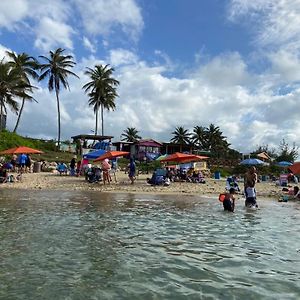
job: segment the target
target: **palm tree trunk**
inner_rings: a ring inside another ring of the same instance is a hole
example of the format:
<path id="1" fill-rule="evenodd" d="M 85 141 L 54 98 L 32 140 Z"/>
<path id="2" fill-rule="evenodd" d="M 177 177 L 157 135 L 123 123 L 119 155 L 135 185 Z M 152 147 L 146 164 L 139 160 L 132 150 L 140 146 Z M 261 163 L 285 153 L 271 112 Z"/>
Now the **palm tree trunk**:
<path id="1" fill-rule="evenodd" d="M 98 116 L 99 110 L 97 107 L 96 113 L 95 111 L 96 116 L 95 120 L 96 118 L 95 123 L 96 121 L 95 128 L 95 135 L 97 135 L 98 131 Z"/>
<path id="2" fill-rule="evenodd" d="M 1 100 L 0 109 L 0 132 L 3 130 L 2 125 L 4 121 L 3 120 L 3 105 Z"/>
<path id="3" fill-rule="evenodd" d="M 101 105 L 101 122 L 102 136 L 104 135 L 104 119 L 103 115 L 104 109 L 103 105 Z"/>
<path id="4" fill-rule="evenodd" d="M 16 124 L 14 129 L 13 132 L 16 133 L 20 120 L 24 106 L 25 102 L 25 98 L 22 99 L 22 104 L 19 112 Z"/>
<path id="5" fill-rule="evenodd" d="M 58 120 L 58 139 L 57 141 L 58 145 L 57 146 L 59 151 L 60 147 L 60 140 L 61 130 L 60 115 L 60 109 L 59 94 L 58 96 L 59 92 L 57 88 L 55 89 L 56 95 L 57 104 Z"/>

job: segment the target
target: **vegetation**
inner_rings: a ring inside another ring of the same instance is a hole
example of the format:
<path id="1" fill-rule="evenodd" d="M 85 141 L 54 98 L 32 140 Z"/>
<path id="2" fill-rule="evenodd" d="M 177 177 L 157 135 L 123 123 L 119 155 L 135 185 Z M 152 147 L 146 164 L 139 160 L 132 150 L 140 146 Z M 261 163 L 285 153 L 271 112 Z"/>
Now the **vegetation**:
<path id="1" fill-rule="evenodd" d="M 141 136 L 138 135 L 139 131 L 136 128 L 132 127 L 128 127 L 128 128 L 124 130 L 124 131 L 121 135 L 121 137 L 124 137 L 120 140 L 124 141 L 129 142 L 135 142 L 141 139 Z"/>
<path id="2" fill-rule="evenodd" d="M 33 86 L 31 84 L 29 77 L 36 79 L 39 77 L 37 72 L 36 71 L 39 67 L 39 65 L 36 59 L 30 56 L 25 53 L 20 54 L 16 54 L 13 52 L 8 52 L 9 51 L 6 52 L 10 60 L 8 61 L 8 65 L 20 76 L 20 80 L 24 81 L 24 83 L 28 86 L 27 89 L 28 93 L 32 94 L 33 90 Z M 26 100 L 29 101 L 35 100 L 31 97 L 28 97 L 25 93 L 22 98 L 22 102 L 21 107 L 18 113 L 18 116 L 13 132 L 16 132 L 18 127 L 23 110 L 25 103 Z"/>
<path id="3" fill-rule="evenodd" d="M 170 141 L 172 142 L 180 145 L 180 152 L 182 152 L 182 146 L 185 145 L 190 144 L 191 142 L 190 138 L 191 134 L 188 131 L 188 130 L 181 126 L 179 126 L 174 129 L 176 130 L 172 132 L 173 137 Z"/>
<path id="4" fill-rule="evenodd" d="M 115 104 L 115 100 L 118 95 L 116 91 L 116 86 L 119 85 L 119 81 L 111 77 L 114 69 L 109 67 L 109 65 L 101 66 L 103 65 L 95 65 L 94 69 L 88 68 L 85 74 L 90 77 L 91 81 L 85 84 L 83 88 L 89 97 L 89 106 L 93 106 L 94 112 L 96 117 L 95 134 L 97 136 L 98 126 L 98 113 L 100 107 L 101 113 L 101 132 L 104 136 L 104 120 L 103 115 L 104 109 L 110 110 L 110 109 L 114 110 L 116 106 Z"/>
<path id="5" fill-rule="evenodd" d="M 17 102 L 17 98 L 32 98 L 26 92 L 32 87 L 26 82 L 23 79 L 19 72 L 14 68 L 12 68 L 10 64 L 2 60 L 0 63 L 0 113 L 1 119 L 3 115 L 7 113 L 7 105 L 14 112 L 17 114 L 19 109 L 18 103 Z M 2 119 L 0 123 L 0 132 L 2 129 Z"/>
<path id="6" fill-rule="evenodd" d="M 61 84 L 66 89 L 70 89 L 67 79 L 69 75 L 76 76 L 74 77 L 80 78 L 76 74 L 69 70 L 73 68 L 76 63 L 73 61 L 73 57 L 70 55 L 65 55 L 61 54 L 66 50 L 59 48 L 54 51 L 49 51 L 50 58 L 43 56 L 39 56 L 47 62 L 40 65 L 41 74 L 38 81 L 41 81 L 48 77 L 49 78 L 48 83 L 48 88 L 50 92 L 55 90 L 57 104 L 58 124 L 58 137 L 57 141 L 58 145 L 58 150 L 60 145 L 61 130 L 60 111 L 60 104 L 59 95 Z"/>

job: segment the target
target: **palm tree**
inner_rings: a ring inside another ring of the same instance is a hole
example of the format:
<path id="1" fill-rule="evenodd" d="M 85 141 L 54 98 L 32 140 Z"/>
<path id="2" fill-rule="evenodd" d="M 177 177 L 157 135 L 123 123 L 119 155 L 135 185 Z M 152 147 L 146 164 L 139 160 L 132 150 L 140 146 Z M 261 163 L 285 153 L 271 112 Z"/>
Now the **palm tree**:
<path id="1" fill-rule="evenodd" d="M 220 154 L 223 154 L 228 151 L 230 145 L 226 140 L 226 138 L 221 131 L 219 127 L 214 125 L 215 124 L 210 124 L 208 128 L 206 130 L 206 138 L 207 136 L 206 142 L 207 140 L 206 148 L 205 150 L 211 151 L 211 153 L 217 155 L 215 156 L 220 156 Z"/>
<path id="2" fill-rule="evenodd" d="M 30 89 L 31 86 L 26 83 L 20 76 L 19 72 L 12 68 L 9 63 L 2 61 L 0 63 L 0 117 L 1 115 L 0 122 L 0 132 L 3 128 L 3 115 L 7 113 L 6 105 L 8 105 L 13 112 L 18 113 L 18 109 L 19 110 L 17 101 L 15 99 L 16 97 L 25 98 L 30 96 L 26 94 L 26 90 Z"/>
<path id="3" fill-rule="evenodd" d="M 35 79 L 38 79 L 38 73 L 35 71 L 37 70 L 39 66 L 37 60 L 34 58 L 25 53 L 20 54 L 16 55 L 14 52 L 10 52 L 6 51 L 7 54 L 11 60 L 7 63 L 17 71 L 26 84 L 27 84 L 32 87 L 28 90 L 31 94 L 32 92 L 32 88 L 33 88 L 30 83 L 29 76 Z M 30 98 L 26 97 L 23 97 L 21 107 L 19 111 L 17 121 L 14 128 L 13 132 L 17 132 L 16 131 L 18 127 L 23 110 L 24 106 L 26 100 L 34 100 L 31 96 Z"/>
<path id="4" fill-rule="evenodd" d="M 182 152 L 182 145 L 185 145 L 190 143 L 190 134 L 187 129 L 183 129 L 185 128 L 181 126 L 177 127 L 176 127 L 174 132 L 171 133 L 175 136 L 170 140 L 170 141 L 177 144 L 180 144 L 180 152 Z"/>
<path id="5" fill-rule="evenodd" d="M 193 131 L 192 138 L 191 138 L 193 143 L 201 150 L 203 150 L 205 148 L 206 140 L 206 128 L 203 126 L 195 126 L 193 129 Z"/>
<path id="6" fill-rule="evenodd" d="M 137 140 L 141 139 L 141 136 L 138 135 L 139 131 L 135 128 L 133 127 L 129 127 L 121 134 L 121 138 L 123 135 L 122 141 L 132 142 L 136 142 Z"/>
<path id="7" fill-rule="evenodd" d="M 47 63 L 39 65 L 42 73 L 39 78 L 39 82 L 43 80 L 47 77 L 49 77 L 48 86 L 49 91 L 51 92 L 55 90 L 57 104 L 58 122 L 58 150 L 60 146 L 61 127 L 60 116 L 60 104 L 59 95 L 61 83 L 65 89 L 70 89 L 67 79 L 69 75 L 76 76 L 74 77 L 80 78 L 76 74 L 69 70 L 74 67 L 76 63 L 73 61 L 73 57 L 70 55 L 62 55 L 65 49 L 59 48 L 54 51 L 49 52 L 50 57 L 40 56 Z"/>
<path id="8" fill-rule="evenodd" d="M 109 109 L 115 110 L 115 99 L 118 95 L 115 87 L 119 85 L 119 81 L 111 77 L 114 69 L 109 67 L 109 65 L 97 65 L 93 68 L 95 69 L 87 68 L 85 74 L 90 77 L 91 81 L 85 84 L 83 88 L 89 97 L 89 105 L 93 106 L 95 115 L 96 115 L 95 135 L 97 135 L 98 127 L 98 117 L 99 107 L 101 110 L 101 130 L 103 136 L 104 134 L 104 120 L 103 115 L 104 109 L 111 110 Z"/>

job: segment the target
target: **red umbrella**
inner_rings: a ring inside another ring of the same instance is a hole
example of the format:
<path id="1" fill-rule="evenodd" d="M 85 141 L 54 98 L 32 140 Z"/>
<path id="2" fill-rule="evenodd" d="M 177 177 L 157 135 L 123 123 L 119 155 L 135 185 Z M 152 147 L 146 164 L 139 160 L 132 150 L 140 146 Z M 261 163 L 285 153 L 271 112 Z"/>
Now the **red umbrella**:
<path id="1" fill-rule="evenodd" d="M 164 162 L 182 162 L 191 161 L 191 159 L 195 159 L 196 155 L 188 154 L 177 152 L 176 153 L 169 155 L 165 158 L 159 161 Z"/>
<path id="2" fill-rule="evenodd" d="M 122 156 L 125 156 L 129 154 L 129 152 L 123 151 L 107 151 L 106 153 L 100 156 L 94 160 L 94 162 L 99 161 L 101 161 L 105 159 L 110 159 Z"/>
<path id="3" fill-rule="evenodd" d="M 43 153 L 42 151 L 38 150 L 28 147 L 22 146 L 18 146 L 20 147 L 16 147 L 5 150 L 0 152 L 0 154 L 32 154 L 39 154 Z"/>
<path id="4" fill-rule="evenodd" d="M 292 171 L 294 175 L 295 174 L 300 174 L 300 162 L 295 162 L 294 164 L 288 167 L 288 169 Z"/>
<path id="5" fill-rule="evenodd" d="M 192 156 L 194 157 L 188 158 L 182 162 L 185 162 L 183 163 L 194 162 L 199 161 L 210 158 L 206 156 L 194 155 Z"/>

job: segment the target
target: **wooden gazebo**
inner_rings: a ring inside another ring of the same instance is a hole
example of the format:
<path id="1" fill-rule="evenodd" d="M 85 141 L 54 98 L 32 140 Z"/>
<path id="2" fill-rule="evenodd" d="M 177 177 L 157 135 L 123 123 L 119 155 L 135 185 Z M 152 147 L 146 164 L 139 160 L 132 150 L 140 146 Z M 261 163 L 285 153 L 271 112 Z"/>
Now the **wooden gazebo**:
<path id="1" fill-rule="evenodd" d="M 77 149 L 78 154 L 82 155 L 82 150 L 83 148 L 87 148 L 87 141 L 99 141 L 99 142 L 107 140 L 108 140 L 110 143 L 113 137 L 113 136 L 96 135 L 86 134 L 82 134 L 74 136 L 70 137 L 72 138 L 74 143 L 79 146 L 79 149 Z"/>

